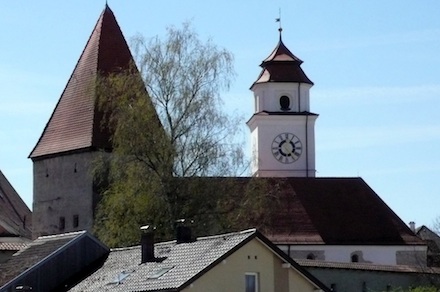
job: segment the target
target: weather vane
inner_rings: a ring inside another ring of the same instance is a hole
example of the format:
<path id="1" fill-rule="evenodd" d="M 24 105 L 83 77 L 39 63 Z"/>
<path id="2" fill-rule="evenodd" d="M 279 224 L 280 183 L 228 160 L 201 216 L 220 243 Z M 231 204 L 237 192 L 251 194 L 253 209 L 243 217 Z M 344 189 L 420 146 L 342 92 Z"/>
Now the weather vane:
<path id="1" fill-rule="evenodd" d="M 276 22 L 280 23 L 279 24 L 279 28 L 278 30 L 280 34 L 280 40 L 281 38 L 282 27 L 281 22 L 281 8 L 279 8 L 279 16 L 280 17 L 276 18 Z"/>

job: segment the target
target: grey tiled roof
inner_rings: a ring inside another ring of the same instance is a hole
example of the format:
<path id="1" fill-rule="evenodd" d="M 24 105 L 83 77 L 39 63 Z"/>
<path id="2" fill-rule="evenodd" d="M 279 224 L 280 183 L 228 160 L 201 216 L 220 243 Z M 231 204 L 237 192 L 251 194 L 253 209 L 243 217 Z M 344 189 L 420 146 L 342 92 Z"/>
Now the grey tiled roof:
<path id="1" fill-rule="evenodd" d="M 1 242 L 1 238 L 0 240 L 0 251 L 7 251 L 5 250 L 14 251 L 18 251 L 27 247 L 28 245 L 27 243 L 23 242 Z"/>
<path id="2" fill-rule="evenodd" d="M 0 266 L 0 292 L 5 291 L 15 291 L 15 287 L 20 286 L 25 286 L 32 287 L 33 291 L 66 291 L 65 287 L 69 287 L 88 274 L 103 262 L 109 253 L 109 249 L 86 231 L 81 231 L 64 234 L 40 237 L 28 245 L 28 247 L 16 253 L 5 263 Z"/>
<path id="3" fill-rule="evenodd" d="M 74 232 L 76 233 L 71 233 L 53 236 L 40 237 L 27 246 L 27 248 L 23 249 L 16 253 L 14 255 L 9 261 L 0 266 L 0 287 L 30 268 L 40 262 L 76 237 L 77 237 L 85 232 Z"/>
<path id="4" fill-rule="evenodd" d="M 177 243 L 173 241 L 155 244 L 155 258 L 162 260 L 160 261 L 141 264 L 141 246 L 113 249 L 104 264 L 87 278 L 68 291 L 180 291 L 191 284 L 200 277 L 250 241 L 254 239 L 258 240 L 276 255 L 315 285 L 321 291 L 331 291 L 326 286 L 284 253 L 258 231 L 254 229 L 244 231 L 200 238 L 195 241 L 188 243 Z M 154 278 L 154 274 L 161 275 Z"/>
<path id="5" fill-rule="evenodd" d="M 195 242 L 178 244 L 174 241 L 155 244 L 155 258 L 166 258 L 161 262 L 140 264 L 141 260 L 141 251 L 140 246 L 121 248 L 111 250 L 107 260 L 101 268 L 69 291 L 141 291 L 172 290 L 180 287 L 199 274 L 223 257 L 255 235 L 256 231 L 252 229 L 247 231 L 222 235 L 199 238 Z M 172 268 L 162 276 L 156 279 L 150 278 L 153 274 L 162 269 L 168 268 Z M 117 283 L 118 274 L 127 272 L 129 276 Z"/>

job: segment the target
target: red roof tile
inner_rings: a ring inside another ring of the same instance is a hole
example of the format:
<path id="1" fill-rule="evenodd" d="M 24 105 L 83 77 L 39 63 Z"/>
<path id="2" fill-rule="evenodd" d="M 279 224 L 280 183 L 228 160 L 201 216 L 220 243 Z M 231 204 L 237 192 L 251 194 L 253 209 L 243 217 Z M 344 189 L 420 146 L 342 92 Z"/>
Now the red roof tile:
<path id="1" fill-rule="evenodd" d="M 274 82 L 295 82 L 313 84 L 313 83 L 306 75 L 300 66 L 304 62 L 291 53 L 289 49 L 285 46 L 280 37 L 279 42 L 273 51 L 260 65 L 263 69 L 259 76 L 255 82 L 251 87 L 257 83 Z"/>
<path id="2" fill-rule="evenodd" d="M 22 236 L 27 238 L 31 238 L 32 230 L 32 214 L 30 210 L 12 186 L 0 170 L 0 236 L 7 236 L 11 235 L 16 236 Z"/>
<path id="3" fill-rule="evenodd" d="M 361 178 L 295 178 L 267 178 L 268 183 L 275 185 L 278 190 L 276 196 L 279 201 L 278 208 L 274 214 L 270 225 L 265 228 L 264 234 L 272 241 L 277 244 L 318 244 L 341 245 L 420 245 L 424 244 L 409 228 Z"/>
<path id="4" fill-rule="evenodd" d="M 112 11 L 107 5 L 99 18 L 95 27 L 57 104 L 38 142 L 29 157 L 33 159 L 48 155 L 88 148 L 111 148 L 108 131 L 102 129 L 100 122 L 102 115 L 95 106 L 95 79 L 98 73 L 108 73 L 127 68 L 133 61 L 130 51 Z"/>

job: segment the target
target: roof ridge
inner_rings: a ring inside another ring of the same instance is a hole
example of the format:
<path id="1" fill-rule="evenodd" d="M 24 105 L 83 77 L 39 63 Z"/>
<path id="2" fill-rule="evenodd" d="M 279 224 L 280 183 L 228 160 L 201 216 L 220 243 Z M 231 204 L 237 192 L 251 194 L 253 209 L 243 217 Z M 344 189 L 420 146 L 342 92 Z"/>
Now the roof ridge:
<path id="1" fill-rule="evenodd" d="M 256 228 L 253 228 L 249 229 L 241 231 L 232 232 L 221 234 L 205 236 L 201 237 L 197 237 L 197 240 L 203 240 L 219 238 L 224 237 L 229 237 L 237 235 L 241 235 L 249 233 L 250 234 L 256 233 L 257 229 Z"/>
<path id="2" fill-rule="evenodd" d="M 47 235 L 38 237 L 35 241 L 39 240 L 52 239 L 56 239 L 70 237 L 74 237 L 78 235 L 86 233 L 88 231 L 82 230 L 81 231 L 77 231 L 64 233 L 59 234 Z"/>

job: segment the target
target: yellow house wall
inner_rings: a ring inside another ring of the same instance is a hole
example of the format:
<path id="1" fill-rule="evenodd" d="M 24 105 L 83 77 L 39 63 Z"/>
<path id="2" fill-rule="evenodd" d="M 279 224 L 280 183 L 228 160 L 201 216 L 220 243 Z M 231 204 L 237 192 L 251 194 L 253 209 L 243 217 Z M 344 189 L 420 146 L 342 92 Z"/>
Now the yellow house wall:
<path id="1" fill-rule="evenodd" d="M 199 292 L 245 291 L 245 273 L 249 272 L 258 273 L 259 283 L 259 291 L 264 292 L 300 292 L 314 291 L 314 286 L 305 279 L 293 269 L 282 268 L 282 261 L 256 238 L 245 245 L 209 271 L 199 278 L 192 284 L 182 291 L 188 292 L 201 291 Z"/>
<path id="2" fill-rule="evenodd" d="M 289 286 L 290 290 L 288 291 L 316 291 L 316 288 L 313 287 L 311 283 L 306 280 L 301 274 L 293 271 L 289 273 Z"/>

